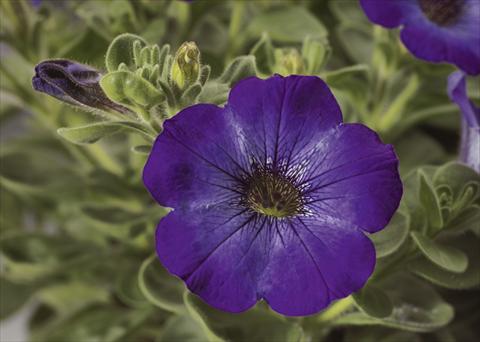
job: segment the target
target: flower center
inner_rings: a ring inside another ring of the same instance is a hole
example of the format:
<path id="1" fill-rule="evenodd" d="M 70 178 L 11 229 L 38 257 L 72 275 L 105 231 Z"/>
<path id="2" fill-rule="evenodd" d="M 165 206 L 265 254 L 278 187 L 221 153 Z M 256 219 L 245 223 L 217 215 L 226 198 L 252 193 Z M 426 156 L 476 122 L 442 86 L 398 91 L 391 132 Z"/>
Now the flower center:
<path id="1" fill-rule="evenodd" d="M 441 26 L 447 26 L 454 23 L 458 18 L 462 10 L 463 0 L 419 0 L 420 7 L 422 11 L 429 20 Z"/>
<path id="2" fill-rule="evenodd" d="M 253 210 L 264 215 L 280 218 L 293 216 L 301 211 L 302 205 L 301 194 L 299 190 L 294 186 L 290 180 L 272 170 L 258 169 L 253 172 L 250 178 L 246 191 L 246 204 Z"/>

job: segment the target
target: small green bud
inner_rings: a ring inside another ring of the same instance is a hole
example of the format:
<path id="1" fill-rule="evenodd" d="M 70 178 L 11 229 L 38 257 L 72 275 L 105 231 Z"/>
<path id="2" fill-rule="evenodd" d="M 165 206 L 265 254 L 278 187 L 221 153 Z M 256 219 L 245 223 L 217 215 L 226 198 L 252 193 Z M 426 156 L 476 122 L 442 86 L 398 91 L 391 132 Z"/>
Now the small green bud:
<path id="1" fill-rule="evenodd" d="M 304 73 L 304 63 L 303 59 L 298 50 L 293 48 L 287 49 L 275 49 L 275 58 L 276 62 L 275 71 L 280 74 L 285 76 L 292 74 L 300 74 Z"/>
<path id="2" fill-rule="evenodd" d="M 195 42 L 184 42 L 179 48 L 176 53 L 171 70 L 171 80 L 181 91 L 193 84 L 198 80 L 200 72 L 200 52 Z"/>

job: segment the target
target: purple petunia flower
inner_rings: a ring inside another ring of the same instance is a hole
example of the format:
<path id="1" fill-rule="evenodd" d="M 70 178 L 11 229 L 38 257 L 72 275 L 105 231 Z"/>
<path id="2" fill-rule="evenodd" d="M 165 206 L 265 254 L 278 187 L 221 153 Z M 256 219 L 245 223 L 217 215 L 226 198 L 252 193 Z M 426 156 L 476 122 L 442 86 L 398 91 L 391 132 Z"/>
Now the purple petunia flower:
<path id="1" fill-rule="evenodd" d="M 480 74 L 480 0 L 360 0 L 361 5 L 369 19 L 373 22 L 388 28 L 403 26 L 401 33 L 401 39 L 406 47 L 417 57 L 432 62 L 446 62 L 454 64 L 469 74 Z"/>
<path id="2" fill-rule="evenodd" d="M 326 84 L 315 76 L 291 76 L 284 78 L 278 75 L 265 80 L 253 77 L 241 81 L 231 90 L 227 105 L 223 108 L 208 104 L 198 104 L 185 109 L 164 124 L 164 131 L 157 139 L 144 169 L 143 178 L 146 186 L 158 203 L 175 209 L 159 223 L 156 234 L 156 248 L 160 260 L 169 271 L 183 279 L 190 290 L 214 307 L 231 312 L 242 312 L 263 298 L 277 312 L 292 316 L 313 314 L 324 308 L 333 300 L 344 297 L 361 288 L 373 271 L 375 263 L 375 248 L 363 231 L 371 233 L 381 230 L 389 221 L 401 198 L 402 186 L 397 169 L 398 160 L 391 146 L 382 143 L 376 133 L 362 124 L 343 124 L 341 110 Z"/>
<path id="3" fill-rule="evenodd" d="M 450 99 L 458 105 L 463 115 L 462 122 L 462 128 L 459 159 L 480 173 L 480 108 L 476 107 L 472 101 L 467 97 L 465 74 L 460 71 L 456 71 L 449 76 L 448 81 L 448 92 Z"/>
<path id="4" fill-rule="evenodd" d="M 40 63 L 35 67 L 35 74 L 32 79 L 32 86 L 37 91 L 45 93 L 67 103 L 78 106 L 82 106 L 109 111 L 112 110 L 122 113 L 130 113 L 128 109 L 118 104 L 111 101 L 104 93 L 99 84 L 102 74 L 97 70 L 89 66 L 72 61 L 63 59 L 57 59 L 53 60 L 47 60 Z"/>

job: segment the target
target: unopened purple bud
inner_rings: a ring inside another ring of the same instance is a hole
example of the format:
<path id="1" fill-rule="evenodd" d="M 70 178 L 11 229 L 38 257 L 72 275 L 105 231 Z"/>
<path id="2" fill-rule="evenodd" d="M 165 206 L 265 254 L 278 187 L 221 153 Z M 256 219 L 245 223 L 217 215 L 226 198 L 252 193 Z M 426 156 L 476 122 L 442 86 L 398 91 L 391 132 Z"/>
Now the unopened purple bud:
<path id="1" fill-rule="evenodd" d="M 448 76 L 448 92 L 450 99 L 458 105 L 462 113 L 462 127 L 459 159 L 480 173 L 480 108 L 476 107 L 474 103 L 469 99 L 467 94 L 465 74 L 461 71 L 457 71 Z"/>
<path id="2" fill-rule="evenodd" d="M 47 60 L 42 62 L 35 67 L 35 74 L 32 80 L 33 89 L 45 93 L 67 103 L 74 105 L 109 111 L 113 110 L 122 113 L 129 113 L 128 109 L 118 104 L 111 101 L 104 93 L 99 84 L 102 74 L 97 70 L 89 66 L 78 63 L 70 60 L 59 59 L 57 60 Z"/>

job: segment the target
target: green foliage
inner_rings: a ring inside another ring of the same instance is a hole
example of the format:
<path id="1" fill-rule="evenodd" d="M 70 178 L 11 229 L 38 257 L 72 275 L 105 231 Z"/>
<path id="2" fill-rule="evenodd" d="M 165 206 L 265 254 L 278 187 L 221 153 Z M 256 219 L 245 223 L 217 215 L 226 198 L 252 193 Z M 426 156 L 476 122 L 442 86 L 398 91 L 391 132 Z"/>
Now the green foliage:
<path id="1" fill-rule="evenodd" d="M 55 275 L 63 270 L 64 265 L 82 263 L 86 258 L 81 254 L 90 252 L 93 247 L 68 238 L 63 238 L 58 236 L 52 237 L 41 234 L 34 234 L 22 233 L 4 237 L 0 241 L 0 250 L 2 257 L 3 267 L 2 276 L 6 279 L 14 282 L 23 283 L 32 283 L 36 281 L 44 280 Z"/>
<path id="2" fill-rule="evenodd" d="M 306 74 L 318 74 L 323 67 L 326 63 L 331 53 L 331 50 L 327 42 L 323 39 L 316 39 L 308 36 L 303 40 L 302 51 L 302 55 L 305 61 L 305 68 Z"/>
<path id="3" fill-rule="evenodd" d="M 193 342 L 203 342 L 209 338 L 202 332 L 202 328 L 191 317 L 187 316 L 173 316 L 166 322 L 163 330 L 159 338 L 160 342 L 178 341 Z"/>
<path id="4" fill-rule="evenodd" d="M 384 318 L 376 318 L 357 311 L 345 314 L 335 321 L 335 325 L 378 325 L 416 332 L 426 332 L 434 330 L 447 324 L 453 319 L 454 312 L 452 306 L 443 301 L 432 287 L 412 277 L 390 277 L 386 282 L 383 287 L 393 304 L 393 310 L 391 314 Z"/>
<path id="5" fill-rule="evenodd" d="M 254 56 L 256 65 L 259 71 L 264 74 L 268 74 L 272 72 L 272 69 L 275 62 L 274 58 L 274 50 L 273 45 L 270 38 L 268 34 L 264 33 L 258 42 L 255 44 L 250 52 L 250 54 Z"/>
<path id="6" fill-rule="evenodd" d="M 370 235 L 370 237 L 373 242 L 375 246 L 377 258 L 381 258 L 390 255 L 398 250 L 402 245 L 405 241 L 408 235 L 409 227 L 409 216 L 404 215 L 399 211 L 397 211 L 392 218 L 390 222 L 387 227 L 380 231 L 374 234 Z"/>
<path id="7" fill-rule="evenodd" d="M 92 144 L 105 137 L 114 134 L 127 130 L 131 130 L 142 134 L 147 140 L 152 138 L 151 134 L 146 127 L 138 123 L 132 122 L 112 121 L 110 122 L 101 122 L 73 128 L 61 128 L 57 130 L 57 133 L 65 139 L 73 143 L 82 145 L 83 144 Z"/>
<path id="8" fill-rule="evenodd" d="M 433 263 L 428 259 L 424 257 L 417 258 L 408 265 L 410 270 L 414 273 L 430 281 L 435 284 L 446 288 L 455 289 L 467 289 L 477 287 L 480 285 L 480 250 L 478 247 L 479 239 L 471 236 L 464 236 L 451 241 L 452 246 L 456 248 L 461 248 L 468 257 L 468 266 L 464 272 L 452 272 L 446 269 L 445 266 L 441 267 Z"/>
<path id="9" fill-rule="evenodd" d="M 158 90 L 146 79 L 149 75 L 144 75 L 143 73 L 140 75 L 127 71 L 115 71 L 104 76 L 100 82 L 102 88 L 108 97 L 114 101 L 125 105 L 135 110 L 137 107 L 146 109 L 147 110 L 160 103 L 165 99 L 164 95 Z"/>
<path id="10" fill-rule="evenodd" d="M 245 78 L 256 75 L 256 68 L 254 59 L 250 56 L 242 56 L 235 59 L 227 66 L 222 74 L 218 80 L 221 83 L 225 84 L 230 87 L 234 85 L 238 81 Z"/>
<path id="11" fill-rule="evenodd" d="M 419 196 L 421 205 L 423 206 L 427 215 L 427 221 L 432 230 L 436 230 L 440 229 L 443 225 L 443 220 L 441 212 L 440 205 L 439 201 L 433 188 L 426 178 L 425 174 L 420 171 L 419 173 L 420 179 Z"/>
<path id="12" fill-rule="evenodd" d="M 211 341 L 220 341 L 224 340 L 229 341 L 264 341 L 268 340 L 275 341 L 298 341 L 302 335 L 301 328 L 296 324 L 288 321 L 284 318 L 266 310 L 257 305 L 257 307 L 241 314 L 229 314 L 210 307 L 199 299 L 198 297 L 190 293 L 185 293 L 185 302 L 188 309 L 205 330 L 206 334 Z"/>
<path id="13" fill-rule="evenodd" d="M 437 243 L 418 232 L 412 232 L 412 237 L 423 254 L 432 262 L 448 271 L 457 273 L 461 273 L 465 271 L 468 265 L 468 258 L 465 253 L 454 248 Z"/>
<path id="14" fill-rule="evenodd" d="M 180 313 L 182 313 L 184 309 L 183 302 L 183 295 L 185 291 L 183 283 L 178 279 L 169 274 L 167 270 L 162 266 L 155 255 L 152 255 L 143 262 L 140 268 L 138 276 L 139 287 L 144 296 L 153 304 L 165 310 Z"/>
<path id="15" fill-rule="evenodd" d="M 305 37 L 309 35 L 315 38 L 322 38 L 327 35 L 327 31 L 320 21 L 302 7 L 294 6 L 274 10 L 255 17 L 248 25 L 246 35 L 253 37 L 260 36 L 263 32 L 267 32 L 274 41 L 285 43 L 297 43 L 302 42 Z"/>
<path id="16" fill-rule="evenodd" d="M 53 309 L 60 314 L 66 314 L 70 312 L 74 312 L 90 305 L 93 303 L 104 303 L 108 302 L 108 294 L 107 290 L 94 285 L 85 284 L 80 282 L 73 282 L 69 283 L 60 283 L 46 287 L 41 290 L 36 294 L 36 298 Z"/>
<path id="17" fill-rule="evenodd" d="M 139 52 L 135 53 L 135 49 L 137 51 L 146 46 L 146 42 L 141 37 L 131 34 L 126 33 L 118 36 L 112 41 L 107 51 L 105 60 L 105 64 L 108 72 L 113 72 L 119 69 L 120 65 L 124 64 L 128 69 L 133 69 L 140 64 L 138 53 Z"/>
<path id="18" fill-rule="evenodd" d="M 353 298 L 358 307 L 369 316 L 377 318 L 383 318 L 391 315 L 393 309 L 393 305 L 388 296 L 381 288 L 371 284 L 367 284 L 358 292 L 353 295 Z"/>
<path id="19" fill-rule="evenodd" d="M 473 288 L 480 283 L 480 269 L 478 265 L 478 248 L 480 241 L 475 234 L 478 229 L 478 202 L 480 197 L 477 190 L 480 185 L 480 175 L 461 163 L 451 162 L 439 167 L 428 167 L 412 173 L 407 177 L 404 183 L 406 192 L 402 204 L 411 215 L 411 236 L 412 240 L 410 256 L 411 261 L 406 263 L 406 267 L 414 273 L 439 286 L 456 289 Z"/>
<path id="20" fill-rule="evenodd" d="M 267 75 L 274 73 L 278 73 L 282 75 L 297 74 L 310 74 L 314 75 L 319 74 L 327 62 L 331 51 L 326 38 L 314 38 L 308 36 L 304 39 L 300 52 L 295 48 L 275 48 L 268 33 L 264 33 L 260 39 L 253 47 L 249 53 L 255 57 L 255 62 L 259 73 Z"/>
<path id="21" fill-rule="evenodd" d="M 0 278 L 1 285 L 0 298 L 1 305 L 0 306 L 0 321 L 6 318 L 14 313 L 18 310 L 26 303 L 33 292 L 33 287 L 26 285 L 22 284 L 18 284 L 6 279 Z"/>

